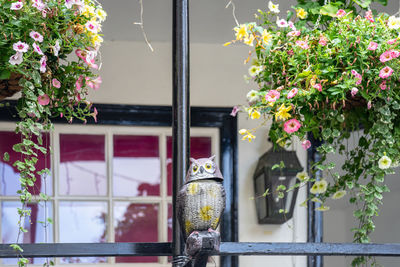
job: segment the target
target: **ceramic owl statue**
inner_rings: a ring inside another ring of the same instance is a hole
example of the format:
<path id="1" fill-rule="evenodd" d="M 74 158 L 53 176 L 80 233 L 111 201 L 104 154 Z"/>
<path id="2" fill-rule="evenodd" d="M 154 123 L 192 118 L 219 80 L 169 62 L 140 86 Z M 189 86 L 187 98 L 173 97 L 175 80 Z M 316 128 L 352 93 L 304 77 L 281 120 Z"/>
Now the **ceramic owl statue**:
<path id="1" fill-rule="evenodd" d="M 215 161 L 215 156 L 209 158 L 191 159 L 190 158 L 191 164 L 187 173 L 186 180 L 177 197 L 178 215 L 185 240 L 188 238 L 191 233 L 202 231 L 212 231 L 216 230 L 219 224 L 220 220 L 225 208 L 225 191 L 222 184 L 223 178 L 220 170 Z"/>

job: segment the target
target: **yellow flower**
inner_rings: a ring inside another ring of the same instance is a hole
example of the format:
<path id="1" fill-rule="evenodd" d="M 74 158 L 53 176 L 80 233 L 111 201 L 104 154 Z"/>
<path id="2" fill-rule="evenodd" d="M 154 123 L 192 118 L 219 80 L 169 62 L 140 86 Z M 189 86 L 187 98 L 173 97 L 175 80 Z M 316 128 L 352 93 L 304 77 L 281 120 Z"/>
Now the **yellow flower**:
<path id="1" fill-rule="evenodd" d="M 249 34 L 248 36 L 247 28 L 246 24 L 242 24 L 234 28 L 234 30 L 236 33 L 236 40 L 241 40 L 245 38 L 248 38 Z"/>
<path id="2" fill-rule="evenodd" d="M 104 41 L 103 38 L 99 35 L 98 34 L 94 34 L 92 37 L 91 41 L 92 41 L 93 46 L 98 46 Z"/>
<path id="3" fill-rule="evenodd" d="M 326 180 L 323 179 L 319 181 L 316 181 L 310 190 L 311 193 L 314 194 L 320 194 L 324 193 L 327 189 L 328 184 Z"/>
<path id="4" fill-rule="evenodd" d="M 285 120 L 291 117 L 292 116 L 288 113 L 292 108 L 292 106 L 285 107 L 285 105 L 283 104 L 278 108 L 278 112 L 275 115 L 275 119 L 277 120 L 282 119 L 280 120 Z"/>
<path id="5" fill-rule="evenodd" d="M 257 137 L 254 136 L 254 135 L 247 130 L 246 129 L 242 129 L 238 132 L 242 135 L 245 135 L 242 138 L 242 140 L 246 140 L 246 139 L 250 142 Z"/>
<path id="6" fill-rule="evenodd" d="M 243 135 L 247 133 L 248 131 L 245 129 L 241 129 L 240 131 L 239 129 L 239 134 Z"/>
<path id="7" fill-rule="evenodd" d="M 320 211 L 327 211 L 331 208 L 330 207 L 322 205 L 321 206 L 315 209 L 315 210 Z"/>
<path id="8" fill-rule="evenodd" d="M 227 46 L 231 44 L 233 42 L 227 42 L 222 46 Z"/>
<path id="9" fill-rule="evenodd" d="M 254 110 L 251 114 L 250 116 L 252 120 L 257 119 L 259 119 L 261 115 L 259 112 L 260 111 Z"/>
<path id="10" fill-rule="evenodd" d="M 332 197 L 332 199 L 339 199 L 345 196 L 347 192 L 345 190 L 342 190 L 335 192 Z"/>
<path id="11" fill-rule="evenodd" d="M 87 17 L 94 17 L 96 15 L 95 12 L 95 8 L 92 6 L 88 5 L 84 5 L 83 9 L 82 14 L 83 15 Z"/>
<path id="12" fill-rule="evenodd" d="M 274 13 L 276 13 L 276 14 L 280 12 L 279 8 L 279 4 L 274 4 L 270 1 L 269 0 L 268 6 L 269 10 Z"/>
<path id="13" fill-rule="evenodd" d="M 255 38 L 253 34 L 249 35 L 249 36 L 245 38 L 243 42 L 248 45 L 251 46 L 253 46 L 253 42 Z"/>
<path id="14" fill-rule="evenodd" d="M 97 17 L 100 21 L 104 21 L 106 19 L 107 13 L 102 9 L 100 8 L 96 10 L 95 13 Z"/>
<path id="15" fill-rule="evenodd" d="M 262 72 L 263 68 L 262 66 L 258 66 L 254 65 L 250 67 L 248 71 L 248 72 L 251 77 L 255 77 L 256 76 L 260 73 Z"/>
<path id="16" fill-rule="evenodd" d="M 311 199 L 312 202 L 321 203 L 322 205 L 323 202 L 319 199 L 315 197 Z"/>
<path id="17" fill-rule="evenodd" d="M 271 34 L 265 29 L 264 29 L 262 34 L 262 38 L 263 42 L 267 45 L 272 41 L 272 36 L 273 38 L 272 34 Z"/>
<path id="18" fill-rule="evenodd" d="M 308 174 L 306 173 L 308 172 L 300 172 L 296 174 L 296 178 L 297 178 L 302 182 L 304 182 L 308 180 L 309 178 Z"/>
<path id="19" fill-rule="evenodd" d="M 309 13 L 302 8 L 298 8 L 300 9 L 296 9 L 296 13 L 297 17 L 299 17 L 301 19 L 305 19 L 307 16 L 308 14 Z"/>

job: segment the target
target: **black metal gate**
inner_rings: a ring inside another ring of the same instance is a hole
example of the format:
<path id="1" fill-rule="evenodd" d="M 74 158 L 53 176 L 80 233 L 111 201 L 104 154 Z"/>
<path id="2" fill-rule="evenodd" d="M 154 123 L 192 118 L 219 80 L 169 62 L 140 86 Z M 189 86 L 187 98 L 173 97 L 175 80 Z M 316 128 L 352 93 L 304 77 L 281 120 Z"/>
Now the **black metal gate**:
<path id="1" fill-rule="evenodd" d="M 309 256 L 309 267 L 323 267 L 322 255 L 337 256 L 400 256 L 400 243 L 392 244 L 359 244 L 337 243 L 322 243 L 321 229 L 322 225 L 321 215 L 309 210 L 309 229 L 308 243 L 251 243 L 237 242 L 237 224 L 230 225 L 231 229 L 227 231 L 230 242 L 222 242 L 218 255 L 231 257 L 221 263 L 223 267 L 237 266 L 237 258 L 231 256 L 248 255 L 288 255 Z M 190 117 L 189 92 L 189 0 L 173 0 L 173 107 L 172 114 L 173 136 L 173 203 L 175 203 L 177 193 L 182 184 L 188 166 Z M 63 257 L 124 256 L 174 256 L 181 255 L 183 248 L 174 204 L 173 223 L 173 243 L 67 243 L 45 244 L 21 244 L 23 257 Z M 9 244 L 0 244 L 0 258 L 16 258 L 16 254 Z M 232 192 L 236 203 L 236 187 Z M 232 131 L 236 134 L 236 128 L 225 130 Z M 230 166 L 232 171 L 235 172 L 235 166 Z M 315 154 L 308 155 L 312 158 Z M 231 207 L 237 204 L 231 203 Z M 233 163 L 237 163 L 234 158 Z M 232 216 L 234 221 L 236 216 Z M 102 107 L 106 109 L 107 105 Z"/>

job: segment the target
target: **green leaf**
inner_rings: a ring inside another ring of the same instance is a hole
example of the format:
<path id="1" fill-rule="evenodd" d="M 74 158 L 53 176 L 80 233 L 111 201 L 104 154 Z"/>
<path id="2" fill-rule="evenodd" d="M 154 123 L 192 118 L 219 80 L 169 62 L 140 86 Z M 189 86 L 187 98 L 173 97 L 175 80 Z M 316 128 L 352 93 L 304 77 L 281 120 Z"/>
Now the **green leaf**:
<path id="1" fill-rule="evenodd" d="M 373 0 L 354 0 L 354 2 L 358 4 L 361 7 L 365 9 L 368 8 L 372 1 Z"/>
<path id="2" fill-rule="evenodd" d="M 8 162 L 10 158 L 10 157 L 8 152 L 5 152 L 3 156 L 3 160 L 6 162 Z"/>
<path id="3" fill-rule="evenodd" d="M 23 249 L 17 244 L 11 244 L 10 247 L 11 247 L 16 251 L 23 252 Z"/>
<path id="4" fill-rule="evenodd" d="M 264 192 L 262 196 L 265 197 L 269 194 L 269 188 L 267 188 L 265 192 Z"/>
<path id="5" fill-rule="evenodd" d="M 339 9 L 335 6 L 331 4 L 327 4 L 327 5 L 322 6 L 320 10 L 320 14 L 329 16 L 334 17 L 335 17 L 338 10 Z"/>
<path id="6" fill-rule="evenodd" d="M 0 80 L 6 80 L 10 78 L 11 74 L 12 73 L 8 70 L 2 70 L 0 73 Z"/>

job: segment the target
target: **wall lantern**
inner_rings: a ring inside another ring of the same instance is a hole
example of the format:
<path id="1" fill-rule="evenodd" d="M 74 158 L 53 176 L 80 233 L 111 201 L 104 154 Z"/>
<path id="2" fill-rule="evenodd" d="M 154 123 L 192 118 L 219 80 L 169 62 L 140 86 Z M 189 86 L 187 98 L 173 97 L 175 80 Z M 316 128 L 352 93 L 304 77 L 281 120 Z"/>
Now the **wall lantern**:
<path id="1" fill-rule="evenodd" d="M 296 151 L 287 151 L 280 148 L 273 150 L 273 148 L 260 157 L 254 175 L 255 201 L 257 211 L 258 221 L 259 224 L 282 224 L 292 217 L 298 191 L 298 188 L 297 188 L 287 193 L 284 191 L 284 198 L 279 198 L 276 188 L 280 185 L 284 185 L 288 188 L 296 184 L 296 174 L 302 171 L 303 169 L 296 155 Z M 272 168 L 275 164 L 279 164 L 283 161 L 285 168 L 275 168 L 273 171 Z M 269 192 L 264 198 L 263 194 L 269 187 Z M 280 212 L 280 210 L 285 210 L 286 212 Z"/>

